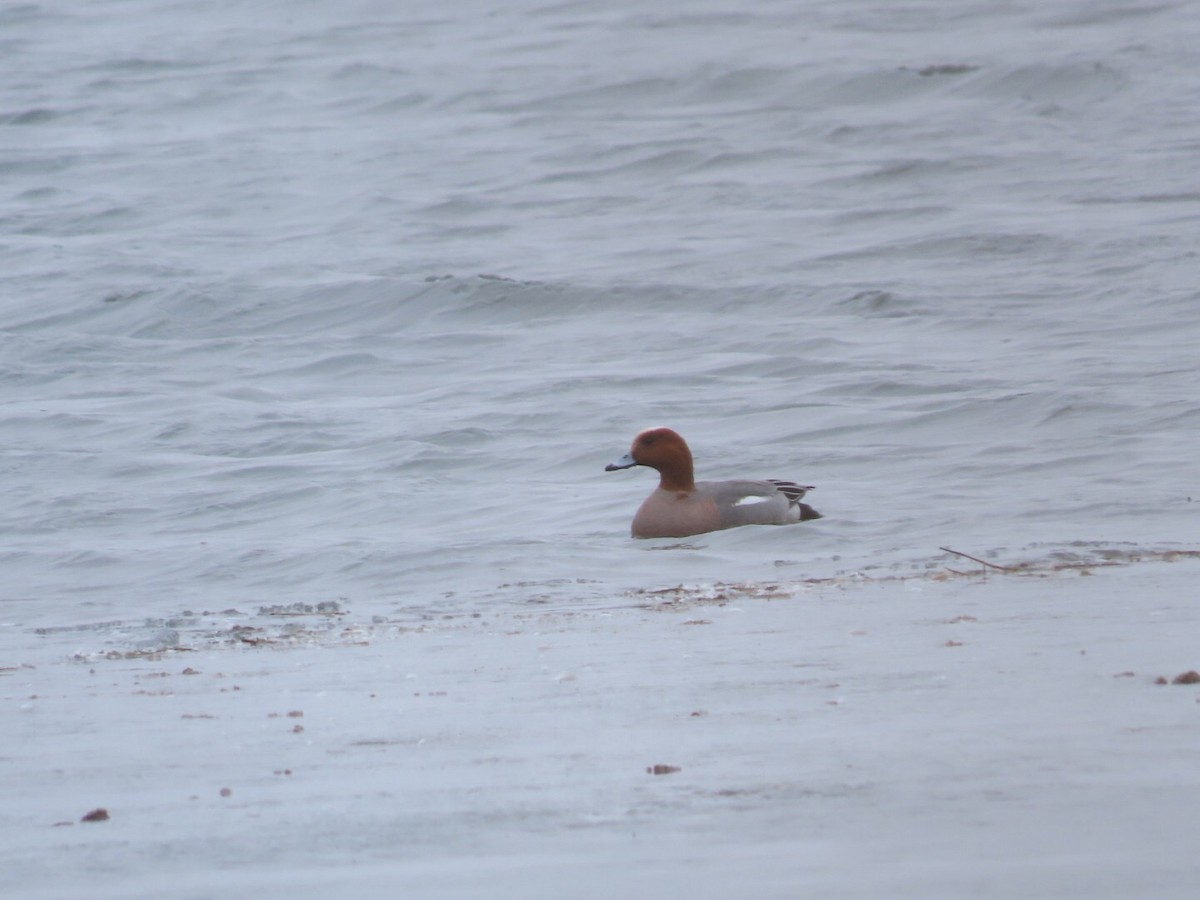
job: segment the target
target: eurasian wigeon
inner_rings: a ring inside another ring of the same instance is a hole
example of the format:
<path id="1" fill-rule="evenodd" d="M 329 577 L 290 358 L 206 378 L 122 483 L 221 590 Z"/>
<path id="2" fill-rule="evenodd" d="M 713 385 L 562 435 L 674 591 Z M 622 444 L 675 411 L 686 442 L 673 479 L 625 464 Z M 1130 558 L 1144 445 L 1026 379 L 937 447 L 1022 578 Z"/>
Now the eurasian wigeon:
<path id="1" fill-rule="evenodd" d="M 821 514 L 800 501 L 813 487 L 775 479 L 694 482 L 692 455 L 684 439 L 672 429 L 662 427 L 645 430 L 636 436 L 628 453 L 606 466 L 605 471 L 614 471 L 640 465 L 651 467 L 660 473 L 660 485 L 642 504 L 632 522 L 632 536 L 639 538 L 681 537 L 750 524 L 788 524 L 820 518 Z"/>

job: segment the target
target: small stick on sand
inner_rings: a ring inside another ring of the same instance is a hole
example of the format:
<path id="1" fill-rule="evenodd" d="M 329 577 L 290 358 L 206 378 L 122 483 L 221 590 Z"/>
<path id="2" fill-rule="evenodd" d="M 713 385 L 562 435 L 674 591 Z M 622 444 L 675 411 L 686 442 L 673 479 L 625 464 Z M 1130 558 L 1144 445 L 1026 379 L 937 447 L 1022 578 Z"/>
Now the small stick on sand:
<path id="1" fill-rule="evenodd" d="M 1007 567 L 991 563 L 977 557 L 943 546 L 938 549 L 973 561 L 986 567 L 1009 572 L 1018 571 L 1017 567 Z"/>

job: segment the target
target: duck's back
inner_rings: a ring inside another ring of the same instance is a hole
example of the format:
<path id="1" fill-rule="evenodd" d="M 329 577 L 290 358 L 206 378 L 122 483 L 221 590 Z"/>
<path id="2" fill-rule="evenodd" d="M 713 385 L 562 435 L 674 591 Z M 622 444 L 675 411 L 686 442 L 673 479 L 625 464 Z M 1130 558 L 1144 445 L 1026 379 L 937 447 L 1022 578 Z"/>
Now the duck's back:
<path id="1" fill-rule="evenodd" d="M 711 499 L 720 515 L 722 528 L 753 524 L 784 525 L 821 517 L 812 507 L 799 501 L 809 487 L 789 482 L 778 482 L 771 480 L 734 480 L 736 481 L 698 482 L 696 486 L 697 494 Z"/>

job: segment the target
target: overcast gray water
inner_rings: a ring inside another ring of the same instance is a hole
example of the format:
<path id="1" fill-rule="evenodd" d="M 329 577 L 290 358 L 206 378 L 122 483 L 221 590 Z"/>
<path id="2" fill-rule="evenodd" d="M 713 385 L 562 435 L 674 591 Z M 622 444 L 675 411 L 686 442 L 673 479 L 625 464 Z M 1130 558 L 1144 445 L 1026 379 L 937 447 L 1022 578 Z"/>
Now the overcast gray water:
<path id="1" fill-rule="evenodd" d="M 89 1 L 5 6 L 0 12 L 0 611 L 3 643 L 19 648 L 58 628 L 124 646 L 176 639 L 161 621 L 193 611 L 332 601 L 364 620 L 485 609 L 491 604 L 620 604 L 629 587 L 826 575 L 874 566 L 921 566 L 946 543 L 970 552 L 1085 553 L 1091 542 L 1194 545 L 1200 487 L 1197 238 L 1200 227 L 1200 17 L 1189 2 L 724 3 L 362 2 L 174 3 Z M 602 472 L 641 427 L 672 425 L 691 442 L 700 477 L 774 477 L 812 482 L 823 520 L 791 528 L 747 528 L 679 542 L 630 540 L 629 519 L 654 482 L 649 471 Z"/>

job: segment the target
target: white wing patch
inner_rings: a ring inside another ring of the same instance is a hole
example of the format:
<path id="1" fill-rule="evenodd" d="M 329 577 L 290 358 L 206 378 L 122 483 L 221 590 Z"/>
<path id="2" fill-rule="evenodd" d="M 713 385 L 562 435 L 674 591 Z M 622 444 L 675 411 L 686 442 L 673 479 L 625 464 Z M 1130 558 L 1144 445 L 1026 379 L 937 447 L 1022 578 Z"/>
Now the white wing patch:
<path id="1" fill-rule="evenodd" d="M 747 496 L 741 498 L 734 503 L 734 506 L 742 506 L 755 505 L 770 502 L 773 498 L 765 496 L 753 495 Z"/>

